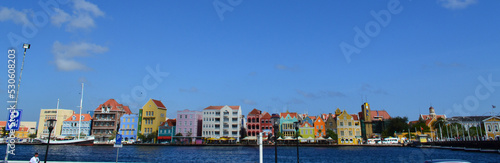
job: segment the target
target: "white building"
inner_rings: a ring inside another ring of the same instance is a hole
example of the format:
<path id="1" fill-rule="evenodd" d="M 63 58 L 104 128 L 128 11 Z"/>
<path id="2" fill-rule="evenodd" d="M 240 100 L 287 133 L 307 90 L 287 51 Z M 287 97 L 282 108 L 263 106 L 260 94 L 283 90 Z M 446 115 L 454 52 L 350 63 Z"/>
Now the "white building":
<path id="1" fill-rule="evenodd" d="M 241 106 L 229 106 L 210 106 L 204 109 L 203 108 L 202 133 L 202 137 L 209 138 L 219 138 L 223 137 L 228 138 L 234 138 L 239 142 L 241 123 Z"/>

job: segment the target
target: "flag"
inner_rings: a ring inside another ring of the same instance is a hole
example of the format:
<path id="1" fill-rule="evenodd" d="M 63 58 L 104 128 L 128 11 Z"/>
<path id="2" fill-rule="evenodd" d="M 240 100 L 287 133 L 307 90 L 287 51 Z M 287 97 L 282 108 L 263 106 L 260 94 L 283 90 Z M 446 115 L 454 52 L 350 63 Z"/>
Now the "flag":
<path id="1" fill-rule="evenodd" d="M 492 105 L 492 108 L 496 108 L 496 106 L 494 105 Z"/>

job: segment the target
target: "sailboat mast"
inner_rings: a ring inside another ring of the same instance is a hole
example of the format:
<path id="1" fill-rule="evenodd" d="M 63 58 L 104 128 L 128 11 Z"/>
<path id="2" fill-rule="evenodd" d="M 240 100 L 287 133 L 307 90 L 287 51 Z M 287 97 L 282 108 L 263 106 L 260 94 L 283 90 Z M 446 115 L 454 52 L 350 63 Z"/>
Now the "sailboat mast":
<path id="1" fill-rule="evenodd" d="M 81 129 L 81 119 L 82 115 L 81 115 L 82 113 L 81 114 L 82 109 L 83 99 L 84 87 L 84 83 L 82 83 L 82 87 L 81 98 L 80 105 L 80 109 L 79 116 L 81 117 L 77 117 L 79 118 L 78 129 L 78 139 L 80 139 Z"/>
<path id="2" fill-rule="evenodd" d="M 58 98 L 56 109 L 56 115 L 55 120 L 56 118 L 56 124 L 57 124 L 58 111 L 59 105 L 59 100 Z M 57 125 L 54 125 L 54 133 L 57 133 L 57 128 L 56 130 L 57 126 Z M 56 134 L 53 135 L 56 136 Z M 51 134 L 50 132 L 49 135 Z"/>

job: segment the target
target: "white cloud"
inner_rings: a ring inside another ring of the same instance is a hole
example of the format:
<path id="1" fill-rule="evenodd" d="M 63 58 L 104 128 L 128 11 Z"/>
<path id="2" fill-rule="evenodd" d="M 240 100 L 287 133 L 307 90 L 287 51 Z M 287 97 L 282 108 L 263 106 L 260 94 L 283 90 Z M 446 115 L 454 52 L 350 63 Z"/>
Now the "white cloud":
<path id="1" fill-rule="evenodd" d="M 94 18 L 106 16 L 104 12 L 100 10 L 98 6 L 84 0 L 74 0 L 72 7 L 73 10 L 71 15 L 61 9 L 55 9 L 55 14 L 51 18 L 52 24 L 56 26 L 60 26 L 66 23 L 66 31 L 73 31 L 77 29 L 87 29 L 95 27 L 95 23 Z"/>
<path id="2" fill-rule="evenodd" d="M 27 15 L 28 11 L 19 11 L 13 8 L 0 7 L 0 21 L 8 21 L 10 20 L 17 24 L 25 24 L 29 23 L 28 17 Z"/>
<path id="3" fill-rule="evenodd" d="M 247 99 L 243 99 L 242 102 L 245 104 L 252 105 L 256 105 L 256 102 L 252 100 Z"/>
<path id="4" fill-rule="evenodd" d="M 477 0 L 439 0 L 439 1 L 443 7 L 450 9 L 462 9 L 466 8 L 471 5 L 477 3 Z"/>
<path id="5" fill-rule="evenodd" d="M 280 64 L 276 64 L 275 67 L 275 68 L 279 70 L 290 71 L 295 72 L 299 70 L 298 66 L 291 67 L 284 65 Z"/>
<path id="6" fill-rule="evenodd" d="M 82 57 L 87 57 L 93 54 L 97 54 L 106 52 L 109 48 L 94 44 L 82 42 L 83 43 L 72 43 L 69 45 L 64 45 L 57 41 L 53 45 L 52 51 L 54 55 L 55 59 L 55 63 L 58 69 L 63 71 L 86 70 L 91 70 L 85 65 L 75 60 L 75 58 Z"/>

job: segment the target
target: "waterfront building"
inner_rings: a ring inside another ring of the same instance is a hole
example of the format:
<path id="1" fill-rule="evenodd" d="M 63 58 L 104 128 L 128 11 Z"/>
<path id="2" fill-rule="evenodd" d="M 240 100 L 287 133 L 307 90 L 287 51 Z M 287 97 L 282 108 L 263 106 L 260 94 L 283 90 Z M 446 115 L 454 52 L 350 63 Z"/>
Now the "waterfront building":
<path id="1" fill-rule="evenodd" d="M 23 137 L 28 138 L 30 134 L 35 134 L 36 132 L 37 122 L 33 121 L 21 121 L 20 123 L 20 127 L 19 131 L 16 131 L 16 137 L 19 138 Z M 6 121 L 0 121 L 0 129 L 4 127 L 6 127 Z M 3 135 L 3 131 L 1 131 Z M 21 133 L 18 133 L 19 132 Z"/>
<path id="2" fill-rule="evenodd" d="M 269 134 L 273 134 L 274 136 L 273 122 L 272 124 L 271 117 L 272 117 L 269 113 L 265 112 L 264 112 L 263 116 L 261 118 L 261 126 L 264 138 L 265 136 L 266 138 Z"/>
<path id="3" fill-rule="evenodd" d="M 285 113 L 280 113 L 280 131 L 284 137 L 282 138 L 285 139 L 285 137 L 292 137 L 292 139 L 295 135 L 296 130 L 295 129 L 294 122 L 299 122 L 299 120 L 297 114 L 298 113 L 291 113 L 288 111 Z"/>
<path id="4" fill-rule="evenodd" d="M 138 120 L 139 117 L 138 114 L 132 113 L 130 114 L 126 114 L 122 115 L 120 124 L 121 126 L 119 130 L 122 137 L 124 141 L 133 142 L 137 140 Z"/>
<path id="5" fill-rule="evenodd" d="M 100 142 L 104 142 L 108 141 L 110 137 L 114 136 L 114 132 L 118 132 L 117 129 L 118 125 L 120 122 L 120 118 L 125 114 L 132 114 L 128 106 L 121 105 L 117 101 L 113 99 L 109 99 L 104 103 L 99 105 L 94 111 L 93 121 L 91 134 L 95 136 L 95 141 Z"/>
<path id="6" fill-rule="evenodd" d="M 314 122 L 314 133 L 316 138 L 325 137 L 326 133 L 325 124 L 325 122 L 321 116 L 318 116 Z"/>
<path id="7" fill-rule="evenodd" d="M 77 137 L 79 132 L 78 133 L 79 129 L 78 125 L 81 118 L 80 136 L 83 137 L 90 135 L 91 131 L 91 124 L 92 120 L 91 115 L 87 114 L 73 114 L 72 116 L 63 121 L 61 136 L 68 137 Z"/>
<path id="8" fill-rule="evenodd" d="M 227 106 L 210 106 L 204 109 L 203 110 L 203 122 L 202 137 L 209 138 L 217 138 L 224 137 L 235 138 L 239 142 L 240 135 L 240 131 L 242 126 L 241 106 L 231 106 L 225 105 Z"/>
<path id="9" fill-rule="evenodd" d="M 311 125 L 315 123 L 314 122 L 311 117 L 313 116 L 311 116 L 305 115 L 307 116 L 303 116 L 302 122 L 307 122 Z"/>
<path id="10" fill-rule="evenodd" d="M 27 139 L 29 138 L 29 134 L 28 132 L 29 128 L 28 127 L 20 126 L 18 131 L 15 131 L 15 137 L 21 139 Z"/>
<path id="11" fill-rule="evenodd" d="M 478 125 L 481 125 L 485 119 L 490 118 L 490 116 L 464 116 L 458 117 L 460 116 L 454 116 L 456 117 L 446 118 L 447 124 L 459 124 L 464 127 L 467 132 L 471 127 L 475 127 L 479 128 L 480 126 Z M 434 126 L 437 128 L 440 126 Z"/>
<path id="12" fill-rule="evenodd" d="M 488 118 L 483 120 L 484 125 L 486 134 L 488 139 L 491 139 L 500 140 L 500 130 L 499 132 L 500 124 L 500 117 L 494 116 L 492 116 Z"/>
<path id="13" fill-rule="evenodd" d="M 391 118 L 389 114 L 384 110 L 371 110 L 370 105 L 367 103 L 363 103 L 361 106 L 361 112 L 357 113 L 360 119 L 361 127 L 361 131 L 363 139 L 367 140 L 369 138 L 377 137 L 381 137 L 381 133 L 385 130 L 385 121 L 390 119 Z"/>
<path id="14" fill-rule="evenodd" d="M 325 122 L 325 128 L 326 130 L 324 131 L 331 130 L 335 133 L 337 133 L 336 117 L 335 114 L 330 113 L 326 115 L 324 119 L 326 119 Z"/>
<path id="15" fill-rule="evenodd" d="M 430 131 L 434 130 L 434 126 L 432 126 L 432 122 L 433 122 L 440 118 L 446 119 L 446 116 L 444 115 L 436 115 L 435 110 L 432 106 L 429 109 L 429 115 L 420 114 L 419 119 L 420 120 L 426 121 L 425 122 L 425 124 L 432 130 Z"/>
<path id="16" fill-rule="evenodd" d="M 247 136 L 249 136 L 253 137 L 258 136 L 261 131 L 262 133 L 261 123 L 262 111 L 258 110 L 254 108 L 251 112 L 248 113 L 247 118 Z"/>
<path id="17" fill-rule="evenodd" d="M 165 142 L 171 143 L 172 142 L 172 138 L 177 134 L 176 132 L 176 128 L 177 122 L 176 124 L 176 119 L 169 119 L 167 120 L 161 124 L 160 125 L 158 131 L 158 140 L 160 143 Z"/>
<path id="18" fill-rule="evenodd" d="M 338 144 L 360 144 L 362 143 L 361 130 L 360 123 L 358 119 L 358 116 L 354 114 L 350 115 L 344 110 L 338 117 L 337 115 L 337 131 L 339 132 L 338 137 Z"/>
<path id="19" fill-rule="evenodd" d="M 314 130 L 315 130 L 314 126 L 307 121 L 303 121 L 301 125 L 299 127 L 299 132 L 302 138 L 305 139 L 313 139 L 315 138 L 315 134 Z"/>
<path id="20" fill-rule="evenodd" d="M 141 115 L 140 113 L 141 119 L 141 124 L 140 133 L 144 135 L 153 134 L 157 132 L 160 125 L 162 123 L 166 121 L 166 117 L 167 109 L 162 102 L 158 100 L 151 99 L 140 109 Z"/>
<path id="21" fill-rule="evenodd" d="M 183 136 L 188 137 L 197 137 L 201 136 L 202 124 L 202 112 L 198 111 L 193 111 L 186 109 L 181 111 L 177 111 L 177 117 L 176 122 L 177 120 L 176 127 L 176 133 L 181 133 Z"/>
<path id="22" fill-rule="evenodd" d="M 51 135 L 51 137 L 59 137 L 61 133 L 62 129 L 63 121 L 74 114 L 74 110 L 62 109 L 41 109 L 39 118 L 37 136 L 39 138 L 43 138 L 48 137 L 48 133 L 47 122 L 46 120 L 51 119 L 55 119 L 57 120 Z"/>

